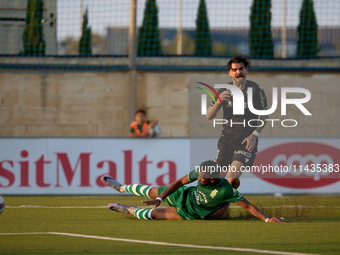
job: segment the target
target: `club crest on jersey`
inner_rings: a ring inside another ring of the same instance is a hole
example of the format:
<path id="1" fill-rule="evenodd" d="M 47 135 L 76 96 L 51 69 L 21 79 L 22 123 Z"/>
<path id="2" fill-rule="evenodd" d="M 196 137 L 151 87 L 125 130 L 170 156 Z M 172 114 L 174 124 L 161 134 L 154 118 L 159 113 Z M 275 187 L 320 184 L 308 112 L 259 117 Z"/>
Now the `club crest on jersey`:
<path id="1" fill-rule="evenodd" d="M 215 190 L 213 190 L 210 194 L 211 198 L 214 198 L 216 195 L 218 191 L 216 188 Z"/>
<path id="2" fill-rule="evenodd" d="M 234 197 L 238 192 L 237 189 L 233 188 L 232 187 Z"/>

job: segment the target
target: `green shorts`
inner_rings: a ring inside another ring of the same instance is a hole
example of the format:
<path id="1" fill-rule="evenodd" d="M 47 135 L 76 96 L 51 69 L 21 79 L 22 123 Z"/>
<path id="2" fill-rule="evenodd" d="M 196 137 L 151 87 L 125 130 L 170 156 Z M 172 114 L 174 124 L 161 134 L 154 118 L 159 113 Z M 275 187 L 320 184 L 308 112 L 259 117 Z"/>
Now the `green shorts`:
<path id="1" fill-rule="evenodd" d="M 186 220 L 197 219 L 186 212 L 182 210 L 182 203 L 186 204 L 185 203 L 186 199 L 185 190 L 191 187 L 183 187 L 185 186 L 181 187 L 175 192 L 167 197 L 164 201 L 171 207 L 175 207 L 176 211 L 182 219 Z M 159 195 L 169 186 L 163 186 L 158 188 L 158 195 Z"/>

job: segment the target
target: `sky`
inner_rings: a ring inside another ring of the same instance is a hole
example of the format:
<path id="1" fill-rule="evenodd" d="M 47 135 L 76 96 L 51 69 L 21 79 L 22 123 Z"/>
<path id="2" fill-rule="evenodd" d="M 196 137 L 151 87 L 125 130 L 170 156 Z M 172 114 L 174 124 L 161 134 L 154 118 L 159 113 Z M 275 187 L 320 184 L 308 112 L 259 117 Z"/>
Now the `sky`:
<path id="1" fill-rule="evenodd" d="M 92 29 L 92 33 L 105 35 L 108 27 L 116 26 L 123 27 L 128 27 L 130 22 L 130 0 L 82 0 L 84 3 L 84 10 L 87 6 L 89 13 L 89 24 Z M 210 28 L 249 27 L 249 17 L 252 0 L 206 0 Z M 82 15 L 80 15 L 81 11 L 81 0 L 57 0 L 57 36 L 59 41 L 66 37 L 80 37 Z M 314 8 L 319 26 L 340 26 L 340 0 L 314 0 Z M 178 22 L 178 0 L 157 0 L 159 15 L 159 27 L 166 28 L 177 28 Z M 195 23 L 199 0 L 182 0 L 182 28 L 195 28 Z M 297 27 L 299 22 L 299 14 L 303 0 L 286 0 L 287 6 L 287 27 Z M 281 27 L 283 20 L 283 0 L 272 0 L 272 18 L 271 23 L 272 27 Z M 145 0 L 137 0 L 137 26 L 141 25 L 142 21 L 145 4 Z"/>

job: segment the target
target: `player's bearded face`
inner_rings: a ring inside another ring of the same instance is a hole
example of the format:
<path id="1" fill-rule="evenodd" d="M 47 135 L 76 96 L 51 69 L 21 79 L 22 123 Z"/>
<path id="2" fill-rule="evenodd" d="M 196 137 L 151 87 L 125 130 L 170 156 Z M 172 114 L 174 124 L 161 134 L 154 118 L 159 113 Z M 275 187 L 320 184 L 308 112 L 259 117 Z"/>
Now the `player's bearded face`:
<path id="1" fill-rule="evenodd" d="M 231 69 L 229 72 L 229 76 L 231 76 L 234 84 L 239 85 L 243 83 L 245 81 L 247 73 L 248 72 L 246 68 L 245 68 L 243 63 L 234 63 L 231 65 Z"/>

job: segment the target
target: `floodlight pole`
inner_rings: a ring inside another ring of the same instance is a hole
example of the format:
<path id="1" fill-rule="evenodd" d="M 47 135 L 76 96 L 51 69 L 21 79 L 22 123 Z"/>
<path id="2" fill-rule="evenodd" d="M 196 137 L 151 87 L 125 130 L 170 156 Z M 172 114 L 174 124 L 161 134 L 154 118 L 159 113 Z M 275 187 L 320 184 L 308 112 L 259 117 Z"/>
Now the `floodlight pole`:
<path id="1" fill-rule="evenodd" d="M 178 19 L 177 36 L 177 55 L 182 55 L 182 0 L 178 0 Z"/>
<path id="2" fill-rule="evenodd" d="M 128 124 L 132 122 L 134 120 L 134 116 L 136 108 L 136 93 L 137 83 L 136 60 L 136 26 L 136 14 L 137 0 L 131 0 L 130 15 L 129 38 L 129 59 L 130 81 L 130 86 L 128 103 Z"/>
<path id="3" fill-rule="evenodd" d="M 281 34 L 282 40 L 282 58 L 285 59 L 286 57 L 286 50 L 287 42 L 286 33 L 287 35 L 286 26 L 286 0 L 283 0 L 283 21 Z"/>

